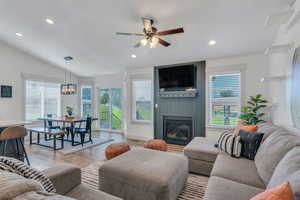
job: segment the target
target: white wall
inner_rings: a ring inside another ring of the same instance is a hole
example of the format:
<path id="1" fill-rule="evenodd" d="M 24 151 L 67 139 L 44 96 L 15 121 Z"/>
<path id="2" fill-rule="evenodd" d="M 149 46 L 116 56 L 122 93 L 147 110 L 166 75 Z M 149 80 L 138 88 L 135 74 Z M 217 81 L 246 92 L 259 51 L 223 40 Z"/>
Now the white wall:
<path id="1" fill-rule="evenodd" d="M 9 46 L 1 41 L 0 44 L 0 84 L 11 85 L 13 86 L 13 98 L 3 99 L 5 98 L 0 98 L 0 120 L 24 120 L 24 90 L 23 75 L 27 76 L 31 76 L 37 78 L 41 78 L 45 77 L 49 80 L 54 80 L 63 81 L 64 77 L 64 71 L 56 66 L 49 64 L 19 50 Z M 79 97 L 75 96 L 70 97 L 63 97 L 62 102 L 62 106 L 70 105 L 75 107 L 75 113 L 79 112 L 78 111 L 78 98 Z"/>
<path id="2" fill-rule="evenodd" d="M 154 138 L 154 134 L 153 123 L 137 122 L 132 121 L 132 111 L 131 113 L 132 106 L 131 104 L 132 100 L 131 83 L 133 79 L 140 79 L 144 78 L 152 80 L 152 84 L 153 86 L 153 67 L 148 67 L 150 68 L 136 69 L 131 69 L 127 71 L 126 76 L 126 82 L 127 98 L 128 96 L 127 103 L 127 114 L 126 112 L 127 120 L 127 137 L 132 139 L 147 140 L 152 139 Z M 152 118 L 153 120 L 153 115 Z"/>
<path id="3" fill-rule="evenodd" d="M 259 94 L 263 94 L 264 97 L 268 99 L 269 96 L 266 84 L 261 84 L 260 79 L 266 76 L 268 70 L 267 66 L 268 64 L 268 60 L 266 56 L 262 53 L 260 54 L 256 54 L 245 56 L 239 56 L 222 58 L 214 59 L 208 59 L 206 65 L 206 70 L 207 76 L 209 73 L 220 72 L 229 72 L 238 70 L 242 71 L 243 81 L 243 94 L 242 103 L 245 103 L 247 97 L 251 95 Z M 128 109 L 126 115 L 127 121 L 127 135 L 129 138 L 142 139 L 149 139 L 153 138 L 153 123 L 147 124 L 143 124 L 135 123 L 131 121 L 131 111 L 130 113 L 131 102 L 130 81 L 132 77 L 139 76 L 149 76 L 153 81 L 153 66 L 148 68 L 138 69 L 132 69 L 128 70 L 124 76 L 126 80 L 127 98 L 126 106 Z M 223 130 L 217 129 L 207 128 L 207 137 L 218 137 L 218 134 Z M 208 105 L 206 105 L 206 110 L 208 110 Z"/>
<path id="4" fill-rule="evenodd" d="M 269 95 L 266 84 L 261 83 L 261 78 L 265 77 L 268 71 L 268 60 L 266 56 L 262 53 L 259 54 L 256 54 L 244 56 L 239 56 L 220 58 L 212 59 L 208 59 L 206 65 L 206 74 L 207 84 L 209 79 L 209 75 L 212 74 L 221 72 L 241 72 L 242 80 L 241 84 L 242 90 L 241 98 L 242 106 L 246 103 L 248 97 L 254 95 L 258 94 L 262 94 L 264 98 L 269 99 Z M 208 122 L 209 118 L 209 105 L 208 98 L 209 100 L 208 86 L 206 89 L 206 123 L 207 127 L 206 131 L 207 137 L 217 138 L 224 129 L 214 128 L 210 127 Z"/>
<path id="5" fill-rule="evenodd" d="M 292 61 L 294 50 L 284 50 L 278 51 L 269 55 L 269 71 L 268 69 L 269 76 L 287 76 L 287 78 L 282 80 L 278 80 L 270 81 L 267 83 L 269 87 L 270 94 L 270 98 L 273 103 L 272 114 L 272 121 L 276 124 L 284 127 L 290 129 L 294 129 L 294 128 L 291 116 L 290 99 L 290 83 L 291 81 L 289 77 L 291 74 L 292 65 Z M 279 29 L 276 37 L 273 44 L 294 44 L 294 47 L 299 47 L 300 43 L 300 25 L 299 21 L 292 29 L 287 29 L 289 21 L 285 24 L 281 25 Z M 289 20 L 293 20 L 295 16 L 299 15 L 300 9 L 300 1 L 296 1 L 294 9 L 295 9 L 295 15 Z"/>

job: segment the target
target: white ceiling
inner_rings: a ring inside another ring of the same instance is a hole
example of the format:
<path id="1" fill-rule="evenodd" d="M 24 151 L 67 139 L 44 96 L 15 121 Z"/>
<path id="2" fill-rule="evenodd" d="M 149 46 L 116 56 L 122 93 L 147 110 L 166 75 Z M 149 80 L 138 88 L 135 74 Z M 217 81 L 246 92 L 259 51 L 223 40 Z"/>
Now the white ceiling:
<path id="1" fill-rule="evenodd" d="M 284 9 L 287 5 L 287 0 L 150 0 L 23 0 L 0 0 L 0 39 L 52 63 L 64 67 L 63 57 L 70 55 L 76 59 L 72 67 L 73 72 L 82 76 L 92 76 L 118 72 L 130 67 L 142 67 L 198 60 L 209 58 L 245 54 L 264 51 L 272 43 L 276 27 L 264 27 L 266 17 L 271 13 Z M 186 33 L 163 37 L 173 45 L 167 48 L 159 46 L 153 50 L 145 47 L 136 49 L 132 47 L 138 41 L 139 37 L 116 36 L 114 32 L 142 32 L 142 25 L 140 17 L 153 17 L 156 22 L 156 27 L 161 30 L 180 27 L 184 27 Z M 55 20 L 55 25 L 50 25 L 44 22 L 47 17 Z M 208 45 L 208 40 L 217 40 L 217 45 L 212 47 Z M 25 35 L 21 38 L 16 37 L 15 32 L 19 32 Z M 131 54 L 137 54 L 137 59 L 131 59 Z"/>

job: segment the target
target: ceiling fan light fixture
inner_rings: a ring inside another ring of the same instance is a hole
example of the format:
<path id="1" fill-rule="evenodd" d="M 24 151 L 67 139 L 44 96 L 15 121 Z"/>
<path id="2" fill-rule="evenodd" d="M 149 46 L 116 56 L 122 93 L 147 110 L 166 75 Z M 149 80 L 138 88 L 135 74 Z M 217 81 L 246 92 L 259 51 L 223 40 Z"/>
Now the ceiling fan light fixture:
<path id="1" fill-rule="evenodd" d="M 152 37 L 151 40 L 151 42 L 157 44 L 159 41 L 160 40 L 156 37 Z"/>
<path id="2" fill-rule="evenodd" d="M 151 48 L 155 48 L 157 45 L 157 43 L 151 42 L 149 44 L 150 49 Z"/>
<path id="3" fill-rule="evenodd" d="M 140 41 L 141 46 L 146 46 L 148 42 L 149 41 L 145 38 Z"/>

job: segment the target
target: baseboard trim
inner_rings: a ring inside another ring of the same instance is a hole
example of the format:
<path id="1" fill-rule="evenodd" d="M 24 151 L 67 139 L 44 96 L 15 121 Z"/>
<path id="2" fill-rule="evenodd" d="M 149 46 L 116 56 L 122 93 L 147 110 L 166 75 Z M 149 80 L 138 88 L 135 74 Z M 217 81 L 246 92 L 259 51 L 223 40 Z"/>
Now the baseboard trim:
<path id="1" fill-rule="evenodd" d="M 127 135 L 127 139 L 138 140 L 146 141 L 149 140 L 154 139 L 150 137 L 137 136 L 131 135 Z"/>

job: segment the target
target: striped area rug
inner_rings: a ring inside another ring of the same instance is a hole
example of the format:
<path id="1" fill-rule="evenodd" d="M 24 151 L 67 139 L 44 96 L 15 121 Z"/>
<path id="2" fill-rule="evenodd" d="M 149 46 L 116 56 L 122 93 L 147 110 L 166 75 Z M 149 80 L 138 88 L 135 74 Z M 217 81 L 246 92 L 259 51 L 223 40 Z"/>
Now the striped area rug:
<path id="1" fill-rule="evenodd" d="M 168 152 L 172 152 L 176 153 L 183 152 L 183 150 L 184 146 L 172 144 L 167 144 L 168 150 Z M 141 146 L 143 147 L 145 142 L 143 141 L 138 140 L 134 140 L 130 139 L 129 141 L 128 139 L 128 143 L 132 146 Z"/>
<path id="2" fill-rule="evenodd" d="M 179 195 L 178 200 L 202 200 L 204 196 L 208 181 L 208 177 L 201 176 L 193 174 L 189 174 L 189 176 L 185 187 L 181 194 Z M 93 164 L 87 167 L 82 169 L 82 182 L 88 185 L 92 188 L 96 190 L 98 190 L 99 186 L 98 185 L 98 178 L 99 178 L 98 174 L 98 170 L 105 161 L 100 161 L 98 162 Z"/>
<path id="3" fill-rule="evenodd" d="M 208 177 L 193 174 L 189 174 L 189 176 L 185 187 L 181 194 L 179 195 L 178 200 L 202 200 L 204 196 L 208 181 Z M 99 186 L 98 185 L 98 180 L 99 178 L 98 173 L 98 169 L 103 165 L 105 161 L 99 161 L 93 164 L 92 164 L 85 168 L 82 168 L 82 182 L 88 185 L 92 188 L 98 190 Z M 168 144 L 168 152 L 181 153 L 182 153 L 183 149 L 183 146 L 175 145 Z M 138 147 L 142 146 L 143 143 L 138 141 L 130 141 L 129 144 Z"/>

